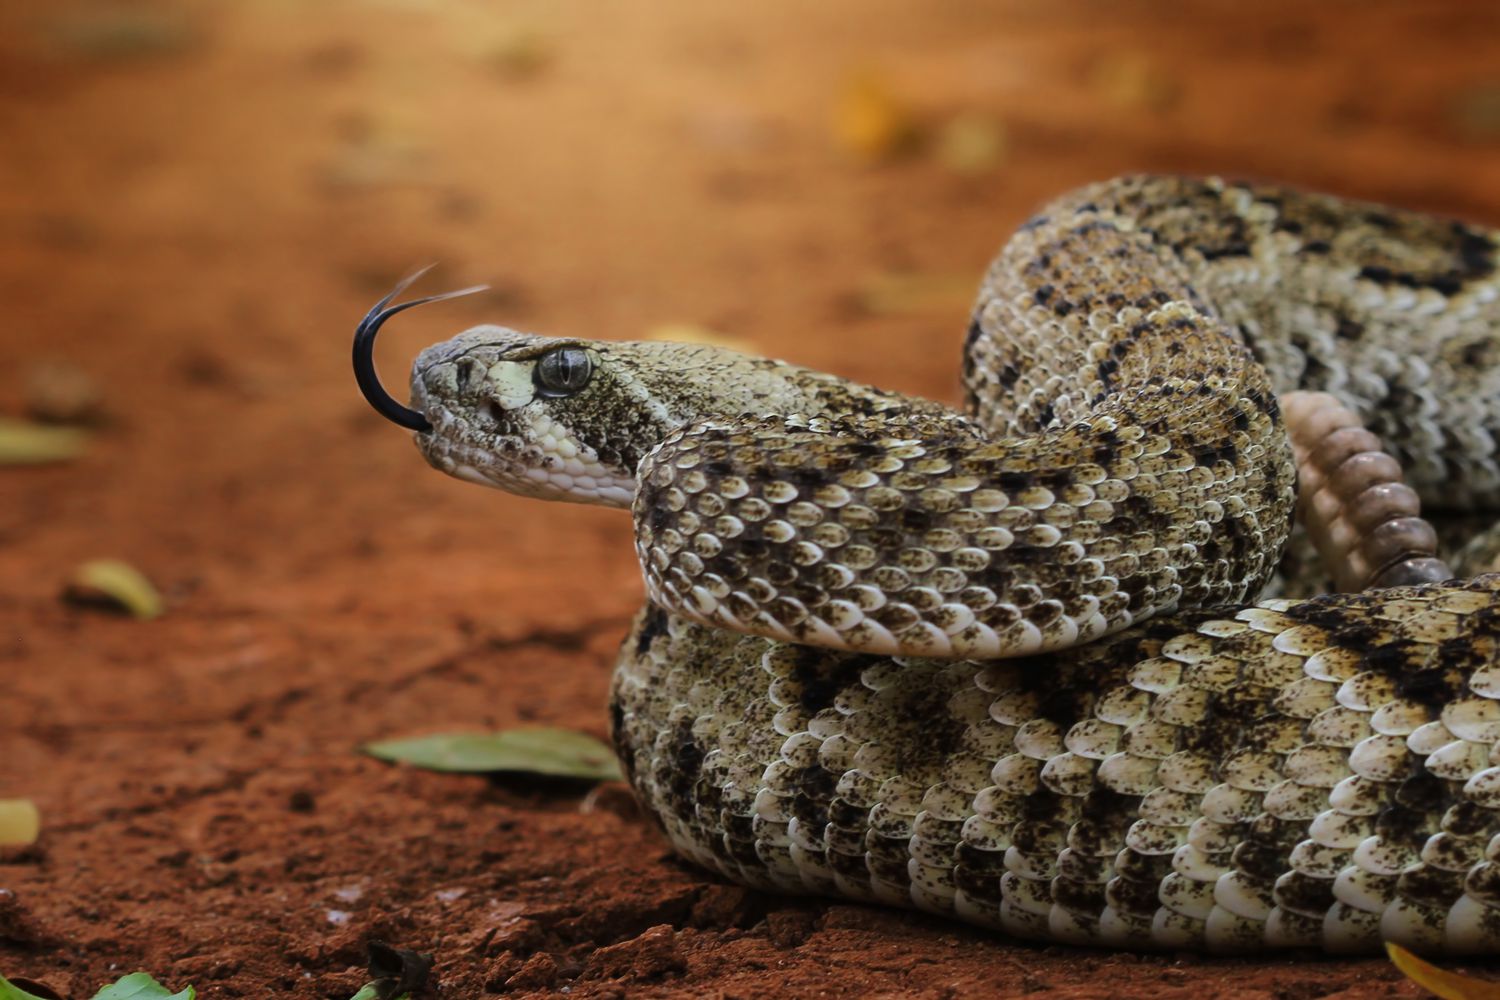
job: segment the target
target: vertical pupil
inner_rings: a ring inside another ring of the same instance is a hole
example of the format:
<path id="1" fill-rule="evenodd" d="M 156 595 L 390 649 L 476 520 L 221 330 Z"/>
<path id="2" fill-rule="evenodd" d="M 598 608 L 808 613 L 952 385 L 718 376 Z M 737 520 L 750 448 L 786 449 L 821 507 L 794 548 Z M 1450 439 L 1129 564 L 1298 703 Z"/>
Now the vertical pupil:
<path id="1" fill-rule="evenodd" d="M 587 377 L 587 361 L 578 350 L 562 350 L 548 356 L 543 362 L 543 373 L 545 381 L 558 390 L 576 390 Z"/>

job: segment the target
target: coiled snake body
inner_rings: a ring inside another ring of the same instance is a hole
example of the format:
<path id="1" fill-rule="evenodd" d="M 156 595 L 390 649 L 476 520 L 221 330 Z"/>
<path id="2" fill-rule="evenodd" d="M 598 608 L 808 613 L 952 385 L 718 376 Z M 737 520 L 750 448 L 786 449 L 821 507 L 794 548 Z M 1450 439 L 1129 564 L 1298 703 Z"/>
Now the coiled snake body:
<path id="1" fill-rule="evenodd" d="M 1373 526 L 1381 589 L 1251 604 L 1273 576 L 1293 523 L 1298 468 L 1279 401 L 1295 390 L 1328 391 L 1379 437 L 1431 510 L 1500 511 L 1500 242 L 1491 230 L 1282 189 L 1167 178 L 1128 178 L 1082 190 L 1055 202 L 1014 235 L 985 277 L 963 353 L 966 412 L 704 345 L 586 341 L 478 327 L 423 352 L 412 371 L 413 411 L 385 398 L 368 367 L 368 343 L 390 310 L 375 309 L 362 327 L 365 390 L 384 413 L 414 429 L 426 459 L 449 474 L 531 496 L 631 507 L 650 600 L 623 646 L 613 684 L 613 738 L 637 794 L 684 856 L 750 886 L 915 906 L 1038 939 L 1132 948 L 1372 950 L 1388 939 L 1431 953 L 1500 951 L 1500 575 L 1433 583 L 1410 517 Z M 1343 483 L 1365 503 L 1395 510 L 1393 486 Z M 1329 480 L 1357 479 L 1357 461 Z"/>

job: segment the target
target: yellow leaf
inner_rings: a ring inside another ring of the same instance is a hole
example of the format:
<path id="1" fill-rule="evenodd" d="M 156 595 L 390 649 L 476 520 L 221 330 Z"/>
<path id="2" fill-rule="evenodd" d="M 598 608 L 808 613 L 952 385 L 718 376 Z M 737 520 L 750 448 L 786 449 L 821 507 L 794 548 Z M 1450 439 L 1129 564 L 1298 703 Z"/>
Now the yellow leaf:
<path id="1" fill-rule="evenodd" d="M 1395 966 L 1410 979 L 1444 1000 L 1500 1000 L 1500 982 L 1479 979 L 1443 970 L 1419 958 L 1401 946 L 1387 942 L 1386 947 L 1388 955 Z"/>
<path id="2" fill-rule="evenodd" d="M 402 762 L 438 771 L 469 773 L 508 771 L 592 780 L 623 780 L 612 749 L 587 734 L 549 727 L 530 727 L 487 733 L 447 733 L 415 738 L 374 742 L 364 745 L 365 752 L 384 760 Z"/>
<path id="3" fill-rule="evenodd" d="M 857 302 L 868 313 L 880 315 L 919 313 L 927 311 L 961 308 L 971 302 L 975 294 L 976 284 L 972 276 L 941 273 L 910 273 L 892 272 L 872 275 L 863 280 L 857 294 Z"/>
<path id="4" fill-rule="evenodd" d="M 937 158 L 942 165 L 956 173 L 967 174 L 981 173 L 1003 164 L 1007 149 L 1007 136 L 1002 124 L 986 116 L 975 114 L 964 114 L 954 118 L 945 125 L 937 139 L 936 152 Z"/>
<path id="5" fill-rule="evenodd" d="M 0 846 L 26 845 L 35 842 L 39 834 L 40 826 L 39 811 L 32 801 L 24 799 L 0 800 Z"/>
<path id="6" fill-rule="evenodd" d="M 1092 82 L 1095 89 L 1107 100 L 1124 109 L 1157 112 L 1166 111 L 1176 104 L 1181 94 L 1181 88 L 1178 82 L 1150 56 L 1142 52 L 1120 51 L 1101 59 L 1092 69 Z"/>
<path id="7" fill-rule="evenodd" d="M 920 135 L 914 116 L 894 95 L 883 78 L 870 71 L 854 73 L 845 81 L 837 102 L 834 118 L 834 138 L 843 149 L 861 159 L 872 162 L 884 160 L 912 149 Z"/>
<path id="8" fill-rule="evenodd" d="M 158 592 L 148 579 L 135 568 L 124 562 L 106 559 L 87 562 L 75 571 L 65 595 L 77 603 L 107 603 L 127 611 L 137 619 L 152 619 L 163 613 L 163 602 Z"/>
<path id="9" fill-rule="evenodd" d="M 24 421 L 0 418 L 0 465 L 41 464 L 65 461 L 77 457 L 83 450 L 88 435 L 75 429 L 44 426 Z"/>

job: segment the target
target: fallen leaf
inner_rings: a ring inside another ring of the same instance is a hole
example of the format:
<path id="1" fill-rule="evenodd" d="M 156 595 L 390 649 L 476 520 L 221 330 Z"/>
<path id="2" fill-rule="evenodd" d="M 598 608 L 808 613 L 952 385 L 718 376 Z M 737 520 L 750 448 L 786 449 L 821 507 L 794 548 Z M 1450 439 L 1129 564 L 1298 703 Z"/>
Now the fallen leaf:
<path id="1" fill-rule="evenodd" d="M 555 728 L 527 728 L 488 733 L 466 733 L 442 734 L 403 740 L 382 741 L 366 744 L 363 751 L 381 759 L 440 771 L 475 773 L 506 771 L 593 780 L 620 780 L 623 776 L 612 752 L 607 746 L 586 734 Z"/>
<path id="2" fill-rule="evenodd" d="M 195 1000 L 196 993 L 193 987 L 189 986 L 176 993 L 172 993 L 147 973 L 138 972 L 123 977 L 115 983 L 105 987 L 96 994 L 93 1000 Z"/>
<path id="3" fill-rule="evenodd" d="M 870 162 L 883 161 L 912 150 L 919 142 L 921 131 L 914 115 L 894 94 L 885 79 L 872 71 L 865 70 L 850 74 L 846 79 L 837 100 L 834 117 L 834 138 L 841 148 L 858 158 Z"/>
<path id="4" fill-rule="evenodd" d="M 352 996 L 349 1000 L 391 1000 L 379 993 L 379 986 L 375 981 L 362 986 L 358 992 Z M 393 1000 L 411 1000 L 411 993 L 404 993 Z"/>
<path id="5" fill-rule="evenodd" d="M 1500 981 L 1483 980 L 1443 970 L 1425 961 L 1399 945 L 1387 942 L 1386 947 L 1387 953 L 1395 966 L 1410 979 L 1443 1000 L 1500 1000 Z"/>
<path id="6" fill-rule="evenodd" d="M 71 460 L 81 454 L 89 435 L 76 429 L 45 426 L 25 421 L 0 418 L 0 465 L 43 464 Z"/>
<path id="7" fill-rule="evenodd" d="M 45 1000 L 67 1000 L 64 996 L 48 985 L 37 981 L 21 977 L 16 977 L 10 980 L 10 985 L 20 989 L 24 994 L 29 993 Z M 0 991 L 0 997 L 3 997 L 3 991 Z M 4 982 L 3 978 L 0 978 L 0 983 Z"/>
<path id="8" fill-rule="evenodd" d="M 196 992 L 191 986 L 173 994 L 147 973 L 138 972 L 126 976 L 112 984 L 104 987 L 95 994 L 93 1000 L 195 1000 Z M 61 1000 L 60 995 L 48 987 L 18 978 L 13 982 L 0 975 L 0 1000 Z"/>
<path id="9" fill-rule="evenodd" d="M 1482 141 L 1500 139 L 1500 83 L 1491 83 L 1470 89 L 1459 95 L 1451 104 L 1449 117 L 1455 127 L 1465 138 Z"/>
<path id="10" fill-rule="evenodd" d="M 858 304 L 867 312 L 878 315 L 908 313 L 966 305 L 972 301 L 976 288 L 974 279 L 967 275 L 936 273 L 885 273 L 871 276 L 862 283 L 857 295 Z"/>
<path id="11" fill-rule="evenodd" d="M 1007 150 L 1007 137 L 1003 125 L 994 119 L 978 114 L 963 114 L 952 119 L 944 125 L 937 139 L 936 156 L 941 165 L 956 173 L 969 174 L 982 173 L 998 166 L 1004 161 Z"/>
<path id="12" fill-rule="evenodd" d="M 0 975 L 0 1000 L 60 1000 L 58 994 L 46 987 L 18 978 L 13 982 Z M 44 991 L 42 992 L 33 992 L 29 989 L 23 988 L 23 984 L 27 987 Z"/>
<path id="13" fill-rule="evenodd" d="M 0 846 L 29 845 L 37 840 L 40 830 L 40 814 L 34 803 L 26 799 L 0 800 Z"/>
<path id="14" fill-rule="evenodd" d="M 71 17 L 54 25 L 55 36 L 61 45 L 92 59 L 107 60 L 141 59 L 173 54 L 189 48 L 196 40 L 189 24 L 181 15 L 121 8 L 105 9 Z"/>
<path id="15" fill-rule="evenodd" d="M 164 609 L 161 597 L 149 580 L 135 568 L 121 561 L 104 559 L 84 563 L 74 573 L 64 593 L 65 599 L 77 604 L 108 606 L 126 611 L 137 619 L 146 620 L 159 616 Z"/>
<path id="16" fill-rule="evenodd" d="M 329 189 L 339 190 L 422 181 L 430 164 L 430 149 L 422 133 L 423 124 L 395 110 L 377 114 L 351 114 L 341 119 L 335 132 L 337 142 L 327 160 L 320 168 L 320 179 Z"/>
<path id="17" fill-rule="evenodd" d="M 666 323 L 652 327 L 646 333 L 646 339 L 651 340 L 669 342 L 706 344 L 744 353 L 754 353 L 755 347 L 749 341 L 731 336 L 701 325 L 686 323 Z"/>
<path id="18" fill-rule="evenodd" d="M 1105 99 L 1122 108 L 1158 112 L 1165 111 L 1177 103 L 1181 92 L 1180 84 L 1172 77 L 1150 56 L 1142 52 L 1119 51 L 1104 57 L 1094 65 L 1091 76 L 1093 86 Z"/>
<path id="19" fill-rule="evenodd" d="M 546 37 L 531 28 L 514 27 L 503 31 L 489 41 L 481 58 L 502 76 L 512 80 L 527 79 L 538 75 L 550 65 L 554 57 L 554 47 Z"/>

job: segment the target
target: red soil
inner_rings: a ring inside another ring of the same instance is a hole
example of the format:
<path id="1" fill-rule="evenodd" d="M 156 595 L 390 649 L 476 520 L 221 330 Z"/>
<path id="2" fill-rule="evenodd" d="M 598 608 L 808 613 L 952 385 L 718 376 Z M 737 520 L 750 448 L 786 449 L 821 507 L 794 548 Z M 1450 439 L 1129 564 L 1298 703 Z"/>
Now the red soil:
<path id="1" fill-rule="evenodd" d="M 97 381 L 110 419 L 81 461 L 0 473 L 0 797 L 31 797 L 44 815 L 38 844 L 0 851 L 0 969 L 76 996 L 138 967 L 205 997 L 347 997 L 359 986 L 368 938 L 434 953 L 436 996 L 958 996 L 1049 992 L 1055 996 L 1258 997 L 1417 996 L 1385 962 L 1116 955 L 1030 946 L 918 915 L 752 894 L 685 867 L 617 794 L 594 802 L 555 784 L 421 773 L 359 756 L 362 740 L 453 728 L 552 723 L 603 734 L 612 649 L 641 593 L 622 514 L 542 506 L 441 478 L 356 396 L 346 357 L 353 322 L 404 270 L 435 258 L 445 265 L 427 288 L 493 279 L 498 290 L 395 322 L 380 352 L 392 384 L 417 348 L 481 320 L 583 336 L 634 337 L 667 320 L 707 324 L 781 356 L 918 393 L 953 398 L 966 294 L 1004 235 L 1041 201 L 1073 185 L 1135 169 L 1269 178 L 1500 222 L 1500 8 L 1475 2 L 1205 3 L 1184 14 L 1142 2 L 765 2 L 756 5 L 519 3 L 348 0 L 308 6 L 265 0 L 102 5 L 74 2 L 0 6 L 0 413 L 17 414 L 32 362 L 74 361 Z M 836 145 L 830 118 L 842 84 L 870 68 L 929 130 L 965 111 L 1003 123 L 1005 154 L 979 174 L 954 172 L 929 147 L 887 164 L 863 163 Z M 169 612 L 144 623 L 65 605 L 57 597 L 72 566 L 106 554 L 126 558 L 161 584 Z M 871 281 L 888 274 L 927 275 L 890 303 L 870 302 Z"/>

